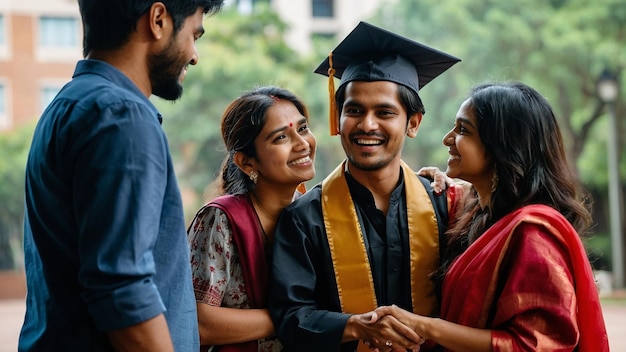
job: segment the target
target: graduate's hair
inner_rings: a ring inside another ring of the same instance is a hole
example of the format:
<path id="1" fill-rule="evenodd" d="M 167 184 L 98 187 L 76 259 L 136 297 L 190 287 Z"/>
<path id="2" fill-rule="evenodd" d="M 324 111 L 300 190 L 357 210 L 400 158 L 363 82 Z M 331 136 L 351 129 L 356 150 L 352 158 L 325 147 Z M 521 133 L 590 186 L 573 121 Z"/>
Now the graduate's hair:
<path id="1" fill-rule="evenodd" d="M 532 204 L 543 204 L 551 207 L 563 214 L 581 236 L 587 232 L 591 223 L 590 204 L 588 193 L 584 190 L 567 158 L 563 143 L 563 139 L 552 107 L 544 97 L 534 89 L 520 82 L 505 82 L 480 84 L 471 89 L 469 96 L 469 109 L 476 118 L 478 133 L 486 151 L 495 164 L 498 180 L 488 206 L 482 210 L 478 202 L 478 197 L 474 194 L 455 224 L 448 232 L 450 240 L 448 245 L 449 251 L 444 257 L 444 273 L 451 261 L 462 252 L 494 223 L 509 213 L 524 206 Z"/>
<path id="2" fill-rule="evenodd" d="M 187 17 L 193 15 L 199 8 L 203 8 L 204 14 L 213 14 L 219 12 L 223 5 L 224 0 L 94 0 L 78 0 L 83 26 L 83 56 L 85 57 L 93 50 L 110 50 L 119 48 L 127 42 L 131 33 L 136 30 L 137 22 L 151 7 L 154 3 L 159 2 L 164 4 L 172 18 L 174 26 L 174 34 L 178 33 Z"/>
<path id="3" fill-rule="evenodd" d="M 398 88 L 398 97 L 401 103 L 404 107 L 407 113 L 407 125 L 408 123 L 408 117 L 414 114 L 419 112 L 425 115 L 425 110 L 424 105 L 418 93 L 412 90 L 401 84 L 396 83 Z M 335 99 L 336 105 L 338 112 L 339 117 L 342 111 L 346 96 L 346 88 L 349 84 L 342 84 L 337 90 L 335 94 Z"/>
<path id="4" fill-rule="evenodd" d="M 255 140 L 265 126 L 267 110 L 279 100 L 286 100 L 291 102 L 304 117 L 308 118 L 308 112 L 304 103 L 293 93 L 283 88 L 272 86 L 264 86 L 247 92 L 237 98 L 226 108 L 222 117 L 221 128 L 223 141 L 227 152 L 227 156 L 222 163 L 220 175 L 214 184 L 210 186 L 218 191 L 211 190 L 212 194 L 207 197 L 210 198 L 215 195 L 229 194 L 233 195 L 245 193 L 253 189 L 254 184 L 244 172 L 235 164 L 233 159 L 236 152 L 241 152 L 249 157 L 256 158 Z"/>

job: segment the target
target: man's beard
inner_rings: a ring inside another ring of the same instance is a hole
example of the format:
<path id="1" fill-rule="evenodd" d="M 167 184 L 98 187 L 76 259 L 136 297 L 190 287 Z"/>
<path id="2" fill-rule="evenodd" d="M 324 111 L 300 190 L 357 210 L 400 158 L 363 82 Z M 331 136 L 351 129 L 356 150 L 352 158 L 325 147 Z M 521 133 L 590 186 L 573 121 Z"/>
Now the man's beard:
<path id="1" fill-rule="evenodd" d="M 393 158 L 379 160 L 375 162 L 370 162 L 362 163 L 356 160 L 358 159 L 351 156 L 348 156 L 348 159 L 353 166 L 363 171 L 375 171 L 380 170 L 384 168 L 390 164 L 393 159 Z"/>
<path id="2" fill-rule="evenodd" d="M 175 44 L 175 37 L 172 37 L 167 47 L 161 52 L 150 57 L 149 62 L 149 75 L 152 88 L 152 94 L 160 97 L 164 99 L 173 101 L 178 99 L 182 96 L 183 88 L 180 82 L 180 78 L 183 68 L 189 63 L 180 59 L 180 52 Z"/>

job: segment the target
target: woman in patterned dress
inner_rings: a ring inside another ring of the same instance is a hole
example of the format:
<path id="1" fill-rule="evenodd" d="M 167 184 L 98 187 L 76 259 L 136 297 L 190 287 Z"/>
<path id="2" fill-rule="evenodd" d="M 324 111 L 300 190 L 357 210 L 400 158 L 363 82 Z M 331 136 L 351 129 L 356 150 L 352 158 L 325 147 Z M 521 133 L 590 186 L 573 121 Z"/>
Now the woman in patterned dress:
<path id="1" fill-rule="evenodd" d="M 316 139 L 308 127 L 308 114 L 305 106 L 292 92 L 276 87 L 261 87 L 246 93 L 233 101 L 226 109 L 222 118 L 222 135 L 228 154 L 224 161 L 218 182 L 221 195 L 200 209 L 188 229 L 194 290 L 196 295 L 201 343 L 203 351 L 280 351 L 282 346 L 275 336 L 275 330 L 266 307 L 268 250 L 279 214 L 298 194 L 302 183 L 315 177 L 314 161 Z"/>

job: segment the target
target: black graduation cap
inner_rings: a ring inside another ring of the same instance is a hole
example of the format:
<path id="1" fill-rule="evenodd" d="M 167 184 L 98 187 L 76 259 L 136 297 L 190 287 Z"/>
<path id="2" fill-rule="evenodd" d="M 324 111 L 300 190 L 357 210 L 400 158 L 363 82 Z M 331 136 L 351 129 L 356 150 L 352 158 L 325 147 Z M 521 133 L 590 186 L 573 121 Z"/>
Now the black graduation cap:
<path id="1" fill-rule="evenodd" d="M 338 134 L 338 126 L 337 111 L 334 105 L 334 87 L 333 76 L 341 79 L 340 87 L 352 81 L 389 81 L 401 84 L 416 92 L 453 65 L 461 60 L 453 56 L 365 22 L 360 22 L 317 68 L 315 72 L 329 77 L 329 91 L 331 106 L 331 135 Z"/>

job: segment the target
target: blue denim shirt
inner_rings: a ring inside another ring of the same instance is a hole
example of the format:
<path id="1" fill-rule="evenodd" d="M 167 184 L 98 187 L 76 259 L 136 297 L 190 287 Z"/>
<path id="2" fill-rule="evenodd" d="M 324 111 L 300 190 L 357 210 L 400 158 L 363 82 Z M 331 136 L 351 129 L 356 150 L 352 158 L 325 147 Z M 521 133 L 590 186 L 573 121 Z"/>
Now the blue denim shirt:
<path id="1" fill-rule="evenodd" d="M 24 243 L 28 291 L 26 314 L 19 341 L 19 351 L 104 351 L 112 349 L 105 332 L 131 326 L 164 313 L 177 351 L 197 351 L 199 347 L 196 307 L 191 280 L 188 246 L 181 198 L 166 137 L 161 126 L 161 116 L 153 105 L 129 79 L 113 66 L 97 60 L 81 60 L 77 64 L 72 81 L 65 86 L 43 114 L 35 130 L 26 168 Z"/>

